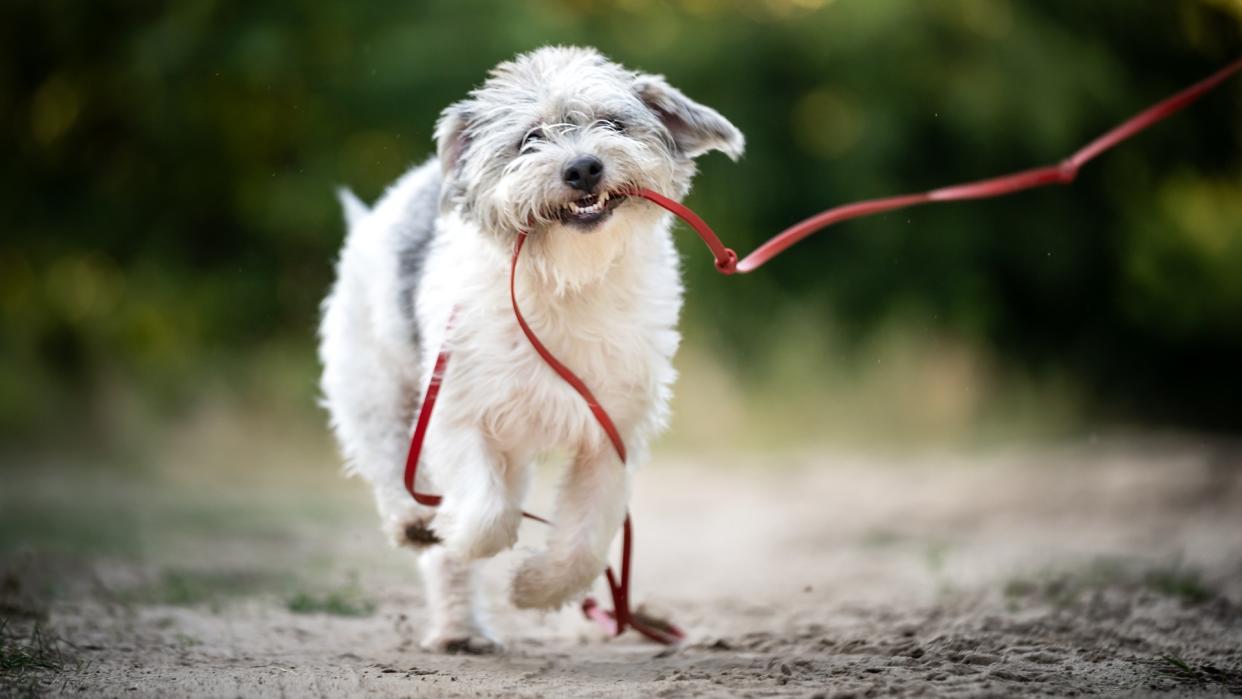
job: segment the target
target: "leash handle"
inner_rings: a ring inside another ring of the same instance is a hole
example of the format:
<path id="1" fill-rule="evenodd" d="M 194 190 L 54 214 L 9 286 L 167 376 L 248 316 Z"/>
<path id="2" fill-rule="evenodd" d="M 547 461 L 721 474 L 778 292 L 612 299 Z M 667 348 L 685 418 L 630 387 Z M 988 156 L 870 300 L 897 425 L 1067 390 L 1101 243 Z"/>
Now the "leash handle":
<path id="1" fill-rule="evenodd" d="M 717 270 L 726 275 L 751 272 L 803 239 L 827 227 L 847 220 L 928 203 L 990 198 L 1039 187 L 1072 183 L 1083 165 L 1122 142 L 1189 106 L 1242 69 L 1242 58 L 1238 58 L 1208 77 L 1137 114 L 1100 136 L 1059 163 L 987 179 L 944 187 L 924 192 L 861 201 L 834 207 L 797 223 L 774 236 L 739 262 L 736 253 L 724 245 L 706 222 L 687 207 L 652 190 L 638 189 L 631 193 L 647 199 L 685 220 L 703 240 L 714 256 Z"/>

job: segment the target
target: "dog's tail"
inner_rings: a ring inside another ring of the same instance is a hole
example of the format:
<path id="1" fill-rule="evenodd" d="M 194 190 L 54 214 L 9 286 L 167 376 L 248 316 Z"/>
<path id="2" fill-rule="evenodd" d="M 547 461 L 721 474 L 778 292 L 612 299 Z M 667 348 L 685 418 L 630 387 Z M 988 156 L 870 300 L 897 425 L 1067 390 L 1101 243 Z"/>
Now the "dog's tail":
<path id="1" fill-rule="evenodd" d="M 348 228 L 352 229 L 371 212 L 367 207 L 348 187 L 341 187 L 337 189 L 337 196 L 342 206 L 346 223 Z"/>

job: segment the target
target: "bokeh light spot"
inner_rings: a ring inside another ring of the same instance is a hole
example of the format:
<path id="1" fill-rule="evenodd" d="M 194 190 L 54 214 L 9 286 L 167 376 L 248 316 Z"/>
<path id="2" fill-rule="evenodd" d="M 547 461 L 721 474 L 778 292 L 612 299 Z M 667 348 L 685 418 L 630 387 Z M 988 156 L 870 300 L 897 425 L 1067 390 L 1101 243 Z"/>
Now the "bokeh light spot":
<path id="1" fill-rule="evenodd" d="M 832 159 L 841 156 L 857 143 L 863 131 L 863 121 L 856 102 L 838 92 L 825 88 L 820 88 L 804 95 L 795 106 L 792 116 L 792 128 L 795 140 L 805 151 L 821 157 Z"/>
<path id="2" fill-rule="evenodd" d="M 60 75 L 48 78 L 32 97 L 30 111 L 31 129 L 34 137 L 42 145 L 50 145 L 61 138 L 72 126 L 78 117 L 80 105 L 78 93 L 66 78 Z"/>
<path id="3" fill-rule="evenodd" d="M 114 309 L 122 294 L 124 279 L 120 271 L 110 259 L 100 253 L 91 252 L 64 256 L 53 264 L 46 277 L 47 292 L 49 297 L 68 319 L 74 322 L 81 322 L 91 318 L 104 316 Z"/>

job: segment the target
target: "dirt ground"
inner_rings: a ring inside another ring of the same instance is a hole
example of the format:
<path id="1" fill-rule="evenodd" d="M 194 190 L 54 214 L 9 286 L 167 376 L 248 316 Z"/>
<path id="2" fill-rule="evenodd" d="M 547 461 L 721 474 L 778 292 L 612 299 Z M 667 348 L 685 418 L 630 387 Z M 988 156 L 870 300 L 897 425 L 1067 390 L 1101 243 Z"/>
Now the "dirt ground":
<path id="1" fill-rule="evenodd" d="M 413 556 L 384 546 L 361 484 L 323 474 L 285 478 L 150 474 L 74 476 L 69 490 L 63 470 L 43 469 L 8 478 L 0 503 L 5 659 L 0 689 L 4 695 L 200 696 L 773 696 L 1242 694 L 1242 448 L 1185 439 L 1138 444 L 1130 441 L 956 455 L 868 455 L 819 453 L 760 458 L 659 458 L 639 475 L 633 506 L 637 530 L 636 594 L 639 601 L 669 614 L 692 634 L 685 646 L 665 649 L 632 635 L 606 640 L 574 611 L 543 615 L 515 611 L 505 602 L 507 578 L 522 551 L 539 545 L 537 525 L 526 527 L 519 549 L 488 564 L 486 586 L 508 651 L 497 657 L 439 656 L 418 649 L 424 615 Z"/>

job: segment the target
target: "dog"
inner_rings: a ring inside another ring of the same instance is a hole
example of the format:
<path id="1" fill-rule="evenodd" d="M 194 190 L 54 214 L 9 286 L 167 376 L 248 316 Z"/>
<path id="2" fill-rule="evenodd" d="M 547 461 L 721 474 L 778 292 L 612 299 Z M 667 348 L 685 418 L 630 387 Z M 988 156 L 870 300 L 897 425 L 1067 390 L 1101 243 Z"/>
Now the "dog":
<path id="1" fill-rule="evenodd" d="M 715 110 L 690 99 L 660 76 L 631 71 L 588 48 L 546 46 L 497 65 L 481 85 L 443 111 L 435 127 L 436 156 L 406 172 L 371 209 L 342 189 L 348 233 L 337 264 L 335 285 L 323 303 L 320 331 L 321 391 L 348 470 L 370 482 L 387 538 L 417 550 L 431 615 L 423 648 L 443 652 L 486 653 L 503 649 L 487 625 L 473 580 L 477 563 L 515 545 L 534 459 L 553 448 L 570 453 L 546 550 L 524 559 L 512 580 L 511 599 L 518 608 L 555 609 L 585 593 L 605 568 L 607 552 L 626 515 L 632 471 L 667 423 L 683 290 L 667 212 L 627 192 L 643 186 L 679 200 L 689 192 L 698 157 L 715 149 L 736 160 L 745 150 L 742 132 Z M 539 357 L 522 335 L 507 298 L 509 265 L 517 234 L 530 233 L 516 277 L 517 297 L 532 328 L 552 353 L 579 375 L 614 419 L 630 454 L 623 465 L 582 398 Z M 433 509 L 417 505 L 403 486 L 404 462 L 421 397 L 442 346 L 452 353 L 438 408 L 429 426 L 416 489 L 443 495 L 442 506 Z"/>

